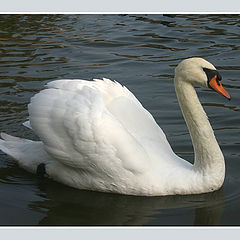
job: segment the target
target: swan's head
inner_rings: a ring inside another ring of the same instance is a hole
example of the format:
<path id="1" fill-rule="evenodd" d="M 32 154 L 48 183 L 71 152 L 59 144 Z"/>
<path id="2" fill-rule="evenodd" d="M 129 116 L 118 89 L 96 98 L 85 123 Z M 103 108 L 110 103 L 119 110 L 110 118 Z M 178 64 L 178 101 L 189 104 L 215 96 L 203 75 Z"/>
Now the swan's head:
<path id="1" fill-rule="evenodd" d="M 187 82 L 195 86 L 201 86 L 212 89 L 219 93 L 230 100 L 230 96 L 227 92 L 223 87 L 220 81 L 221 81 L 222 77 L 221 76 L 213 65 L 207 61 L 201 58 L 193 57 L 195 58 L 189 58 L 184 60 L 176 67 L 175 72 L 175 81 L 182 81 Z"/>

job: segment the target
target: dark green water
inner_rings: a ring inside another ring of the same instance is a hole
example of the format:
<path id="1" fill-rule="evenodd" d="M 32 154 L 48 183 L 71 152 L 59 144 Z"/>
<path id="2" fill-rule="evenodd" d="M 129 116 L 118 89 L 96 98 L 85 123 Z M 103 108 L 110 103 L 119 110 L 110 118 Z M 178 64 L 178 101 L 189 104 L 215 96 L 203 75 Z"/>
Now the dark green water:
<path id="1" fill-rule="evenodd" d="M 136 197 L 77 190 L 46 179 L 41 181 L 35 176 L 19 168 L 11 158 L 0 152 L 0 225 L 121 225 L 151 225 L 158 226 L 169 225 L 240 225 L 240 128 L 239 124 L 240 114 L 240 64 L 240 15 L 129 15 L 0 15 L 0 130 L 13 135 L 28 138 L 37 139 L 32 133 L 21 125 L 27 118 L 27 105 L 31 97 L 43 88 L 44 84 L 52 80 L 73 78 L 88 79 L 105 77 L 116 80 L 128 87 L 152 114 L 165 133 L 175 152 L 189 161 L 193 162 L 193 151 L 189 134 L 179 108 L 174 90 L 173 79 L 174 69 L 181 60 L 193 56 L 200 56 L 212 62 L 221 73 L 225 87 L 232 97 L 230 102 L 209 90 L 197 88 L 198 94 L 208 115 L 226 160 L 226 178 L 222 189 L 213 193 L 189 196 L 149 197 Z"/>

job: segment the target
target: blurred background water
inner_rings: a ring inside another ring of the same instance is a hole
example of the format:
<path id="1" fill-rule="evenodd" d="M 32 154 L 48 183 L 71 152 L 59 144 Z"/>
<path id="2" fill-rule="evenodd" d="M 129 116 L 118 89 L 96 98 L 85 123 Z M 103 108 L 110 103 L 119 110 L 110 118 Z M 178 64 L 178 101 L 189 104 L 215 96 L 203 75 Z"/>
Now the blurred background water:
<path id="1" fill-rule="evenodd" d="M 195 225 L 240 225 L 240 158 L 239 154 L 240 140 L 239 112 L 240 96 L 240 64 L 240 15 L 170 15 L 138 15 L 134 14 L 106 15 L 95 14 L 91 15 L 52 15 L 0 15 L 0 130 L 13 135 L 33 139 L 38 139 L 33 133 L 21 125 L 28 117 L 27 106 L 31 97 L 43 88 L 47 82 L 57 79 L 77 79 L 109 78 L 118 81 L 129 88 L 152 114 L 165 133 L 174 151 L 183 158 L 193 162 L 193 150 L 189 134 L 178 105 L 173 85 L 174 69 L 181 60 L 193 56 L 203 57 L 214 64 L 221 73 L 225 87 L 232 97 L 230 102 L 210 90 L 200 88 L 196 89 L 200 99 L 208 115 L 216 136 L 225 156 L 226 164 L 226 177 L 223 187 L 218 191 L 206 194 L 186 196 L 150 197 L 137 197 L 78 190 L 60 184 L 47 179 L 40 180 L 35 176 L 21 169 L 11 158 L 0 152 L 0 225 L 67 225 L 90 226 L 101 225 L 116 226 L 135 225 L 139 226 L 148 225 L 156 226 Z"/>

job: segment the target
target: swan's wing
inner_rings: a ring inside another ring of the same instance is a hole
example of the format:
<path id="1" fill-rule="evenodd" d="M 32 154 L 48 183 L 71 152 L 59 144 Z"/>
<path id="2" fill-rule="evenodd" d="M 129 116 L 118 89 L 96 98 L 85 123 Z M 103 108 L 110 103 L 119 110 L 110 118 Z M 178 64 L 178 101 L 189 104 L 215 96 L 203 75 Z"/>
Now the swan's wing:
<path id="1" fill-rule="evenodd" d="M 150 140 L 163 139 L 162 141 L 167 143 L 165 136 L 160 128 L 150 129 L 155 122 L 150 114 L 141 105 L 131 92 L 117 83 L 107 80 L 88 81 L 80 80 L 59 80 L 51 82 L 46 86 L 49 88 L 42 91 L 34 96 L 29 104 L 30 124 L 32 128 L 44 143 L 47 152 L 62 163 L 72 167 L 80 168 L 84 170 L 101 169 L 105 172 L 117 170 L 122 167 L 124 169 L 136 172 L 147 171 L 150 162 L 149 153 L 144 147 L 142 141 L 150 132 Z"/>
<path id="2" fill-rule="evenodd" d="M 168 143 L 165 135 L 161 128 L 157 125 L 154 119 L 151 114 L 147 111 L 133 94 L 124 86 L 115 81 L 104 78 L 102 79 L 104 80 L 94 79 L 94 81 L 74 80 L 60 80 L 51 82 L 47 84 L 48 87 L 72 91 L 76 91 L 76 89 L 81 89 L 86 86 L 93 88 L 98 90 L 103 100 L 105 107 L 132 133 L 135 133 L 145 138 L 149 138 L 157 140 L 161 139 L 161 141 L 165 141 Z"/>

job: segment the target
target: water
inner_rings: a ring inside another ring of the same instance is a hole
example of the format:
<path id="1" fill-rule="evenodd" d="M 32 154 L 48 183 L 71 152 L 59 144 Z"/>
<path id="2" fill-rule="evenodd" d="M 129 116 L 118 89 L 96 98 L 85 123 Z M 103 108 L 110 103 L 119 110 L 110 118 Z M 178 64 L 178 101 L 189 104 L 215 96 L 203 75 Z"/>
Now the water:
<path id="1" fill-rule="evenodd" d="M 0 130 L 16 136 L 37 139 L 30 131 L 21 125 L 28 117 L 27 106 L 29 99 L 49 81 L 57 79 L 78 78 L 87 79 L 107 77 L 118 81 L 129 88 L 152 114 L 165 133 L 175 152 L 182 157 L 193 163 L 193 151 L 189 134 L 179 108 L 174 90 L 173 79 L 174 69 L 181 60 L 193 56 L 204 57 L 215 65 L 223 77 L 223 82 L 232 99 L 230 102 L 209 90 L 200 88 L 196 89 L 200 99 L 208 115 L 226 160 L 226 177 L 223 187 L 218 191 L 206 194 L 186 196 L 150 197 L 137 197 L 78 190 L 60 184 L 47 179 L 40 180 L 35 176 L 19 168 L 13 159 L 0 152 L 0 225 L 76 225 L 80 226 L 109 225 L 151 225 L 155 226 L 194 225 L 240 225 L 240 194 L 239 183 L 240 159 L 239 155 L 240 133 L 239 123 L 240 83 L 239 79 L 240 73 L 239 59 L 240 53 L 239 40 L 240 15 L 124 15 L 0 15 Z"/>

